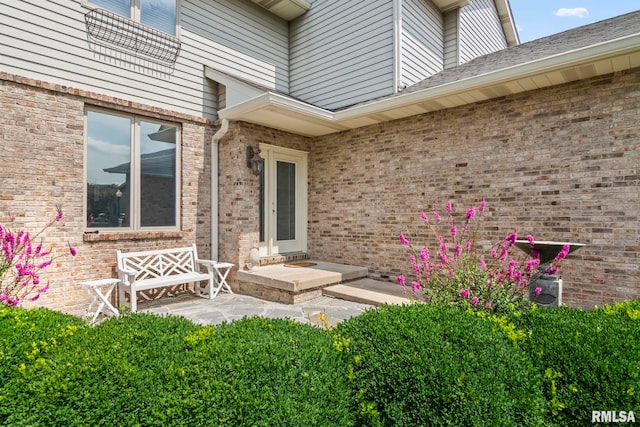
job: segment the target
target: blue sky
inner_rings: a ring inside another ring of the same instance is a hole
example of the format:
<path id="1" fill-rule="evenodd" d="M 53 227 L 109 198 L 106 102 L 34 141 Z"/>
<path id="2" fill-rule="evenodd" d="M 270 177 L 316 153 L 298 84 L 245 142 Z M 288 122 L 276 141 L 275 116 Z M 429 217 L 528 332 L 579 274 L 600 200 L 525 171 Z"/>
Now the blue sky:
<path id="1" fill-rule="evenodd" d="M 633 11 L 640 10 L 640 0 L 510 0 L 511 8 L 521 42 L 522 43 L 584 25 Z"/>

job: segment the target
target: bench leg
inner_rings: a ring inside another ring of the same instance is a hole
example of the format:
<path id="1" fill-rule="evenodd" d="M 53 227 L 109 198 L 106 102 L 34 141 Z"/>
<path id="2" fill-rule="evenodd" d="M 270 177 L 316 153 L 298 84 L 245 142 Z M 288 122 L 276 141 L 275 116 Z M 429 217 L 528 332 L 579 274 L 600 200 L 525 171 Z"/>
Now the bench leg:
<path id="1" fill-rule="evenodd" d="M 136 292 L 134 289 L 130 288 L 129 287 L 130 297 L 130 307 L 131 313 L 136 313 L 137 311 L 137 307 Z"/>

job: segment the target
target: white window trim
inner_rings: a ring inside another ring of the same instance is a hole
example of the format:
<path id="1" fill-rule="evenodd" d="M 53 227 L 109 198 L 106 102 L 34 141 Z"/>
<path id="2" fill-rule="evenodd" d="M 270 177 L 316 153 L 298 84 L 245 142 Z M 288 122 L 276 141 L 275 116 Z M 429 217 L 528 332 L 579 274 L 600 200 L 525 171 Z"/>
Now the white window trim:
<path id="1" fill-rule="evenodd" d="M 142 232 L 165 231 L 181 231 L 181 193 L 182 189 L 181 176 L 181 167 L 182 161 L 181 154 L 182 128 L 181 124 L 152 118 L 146 116 L 95 107 L 87 107 L 84 112 L 83 121 L 84 142 L 83 179 L 83 210 L 85 217 L 88 210 L 87 195 L 88 163 L 87 159 L 88 151 L 88 112 L 91 111 L 115 116 L 124 117 L 131 119 L 131 133 L 133 137 L 131 151 L 131 164 L 136 173 L 131 175 L 132 198 L 131 203 L 131 214 L 132 218 L 128 227 L 88 227 L 85 220 L 85 231 L 93 232 L 97 230 L 102 233 Z M 140 227 L 140 216 L 140 179 L 138 173 L 140 169 L 140 154 L 139 121 L 170 125 L 177 127 L 176 140 L 176 161 L 175 178 L 176 182 L 175 211 L 175 226 L 168 226 Z"/>
<path id="2" fill-rule="evenodd" d="M 131 18 L 127 17 L 124 18 L 130 19 L 136 23 L 140 23 L 140 0 L 130 0 L 131 8 Z M 181 27 L 181 4 L 182 0 L 175 0 L 176 4 L 176 26 L 175 36 L 169 34 L 173 37 L 180 39 Z M 89 0 L 81 0 L 82 7 L 89 9 L 97 9 L 101 7 L 94 4 Z"/>

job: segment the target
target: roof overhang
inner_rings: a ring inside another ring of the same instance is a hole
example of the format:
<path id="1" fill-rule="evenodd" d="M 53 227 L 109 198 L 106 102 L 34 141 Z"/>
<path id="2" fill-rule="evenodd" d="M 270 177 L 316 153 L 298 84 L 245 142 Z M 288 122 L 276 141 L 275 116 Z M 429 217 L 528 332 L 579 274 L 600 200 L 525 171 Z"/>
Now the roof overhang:
<path id="1" fill-rule="evenodd" d="M 519 37 L 515 25 L 509 2 L 508 0 L 494 0 L 499 19 L 508 45 L 509 47 L 514 46 L 519 44 Z"/>
<path id="2" fill-rule="evenodd" d="M 469 0 L 433 0 L 434 5 L 439 8 L 441 12 L 446 12 L 457 8 L 461 8 L 466 6 L 469 4 Z"/>
<path id="3" fill-rule="evenodd" d="M 319 136 L 440 110 L 483 101 L 495 98 L 634 68 L 640 67 L 640 33 L 528 62 L 444 84 L 389 97 L 337 111 L 323 109 L 281 94 L 267 92 L 219 111 L 219 117 L 223 119 L 244 121 L 307 136 Z"/>
<path id="4" fill-rule="evenodd" d="M 312 5 L 306 0 L 250 0 L 254 3 L 268 10 L 272 13 L 288 21 L 293 20 L 307 11 Z"/>

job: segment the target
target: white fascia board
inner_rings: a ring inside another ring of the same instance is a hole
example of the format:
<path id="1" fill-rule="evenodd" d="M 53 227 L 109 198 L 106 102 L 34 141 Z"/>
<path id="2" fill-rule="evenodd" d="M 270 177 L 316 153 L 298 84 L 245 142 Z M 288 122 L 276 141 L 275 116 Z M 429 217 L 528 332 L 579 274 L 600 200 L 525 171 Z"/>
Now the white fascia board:
<path id="1" fill-rule="evenodd" d="M 514 20 L 509 2 L 509 0 L 494 0 L 494 2 L 500 21 L 502 27 L 504 32 L 508 47 L 514 46 L 520 44 L 518 32 L 517 32 Z"/>
<path id="2" fill-rule="evenodd" d="M 262 109 L 277 108 L 294 112 L 317 119 L 332 122 L 334 113 L 328 110 L 320 108 L 286 96 L 271 92 L 267 92 L 244 102 L 226 108 L 218 111 L 219 117 L 232 120 L 237 119 L 241 119 L 244 114 Z"/>
<path id="3" fill-rule="evenodd" d="M 210 79 L 226 87 L 226 102 L 231 105 L 239 104 L 266 92 L 231 76 L 227 74 L 218 71 L 210 67 L 205 65 L 205 76 Z"/>

